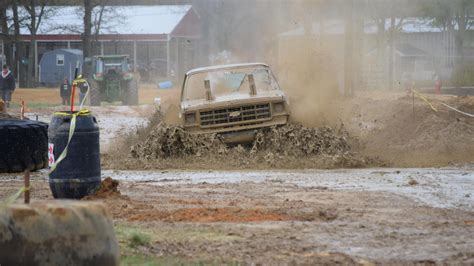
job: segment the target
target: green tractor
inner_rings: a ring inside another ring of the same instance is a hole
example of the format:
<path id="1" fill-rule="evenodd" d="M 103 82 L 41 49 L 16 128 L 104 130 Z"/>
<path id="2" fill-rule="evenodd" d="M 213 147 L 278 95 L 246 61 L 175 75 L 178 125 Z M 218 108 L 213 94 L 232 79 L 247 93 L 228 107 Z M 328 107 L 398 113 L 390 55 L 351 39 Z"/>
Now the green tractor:
<path id="1" fill-rule="evenodd" d="M 113 102 L 122 101 L 122 105 L 138 105 L 138 82 L 133 76 L 128 63 L 129 59 L 129 55 L 109 55 L 105 56 L 95 56 L 93 59 L 93 79 L 91 83 L 90 94 L 90 102 L 91 106 L 100 106 L 102 101 L 109 102 Z"/>

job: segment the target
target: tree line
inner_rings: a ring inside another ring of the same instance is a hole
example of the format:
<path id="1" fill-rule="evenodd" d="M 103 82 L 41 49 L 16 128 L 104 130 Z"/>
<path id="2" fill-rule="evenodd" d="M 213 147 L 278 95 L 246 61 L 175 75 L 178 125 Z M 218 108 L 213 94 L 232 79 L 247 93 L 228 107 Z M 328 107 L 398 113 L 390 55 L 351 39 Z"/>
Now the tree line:
<path id="1" fill-rule="evenodd" d="M 4 0 L 0 2 L 0 21 L 1 39 L 3 43 L 5 62 L 13 68 L 15 73 L 19 72 L 17 61 L 22 60 L 21 64 L 26 64 L 26 87 L 34 87 L 36 82 L 35 78 L 38 77 L 37 68 L 37 62 L 35 62 L 35 48 L 37 40 L 37 35 L 41 25 L 46 21 L 57 15 L 58 7 L 53 5 L 58 1 L 52 0 Z M 77 25 L 58 25 L 58 29 L 71 32 L 76 32 L 81 34 L 84 58 L 90 58 L 99 34 L 100 29 L 104 27 L 104 14 L 111 11 L 108 9 L 108 0 L 82 0 L 78 7 L 83 15 L 83 20 L 82 27 L 77 27 Z M 28 33 L 28 58 L 24 58 L 24 52 L 21 48 L 22 37 L 21 29 L 27 29 Z M 83 74 L 88 76 L 91 70 L 89 65 L 85 64 L 83 68 Z"/>

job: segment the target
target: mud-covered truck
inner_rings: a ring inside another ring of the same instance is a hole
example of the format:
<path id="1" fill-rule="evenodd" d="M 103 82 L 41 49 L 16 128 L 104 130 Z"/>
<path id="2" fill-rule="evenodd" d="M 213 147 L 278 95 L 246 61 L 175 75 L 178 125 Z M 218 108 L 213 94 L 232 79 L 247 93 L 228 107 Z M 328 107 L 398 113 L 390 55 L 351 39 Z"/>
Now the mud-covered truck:
<path id="1" fill-rule="evenodd" d="M 289 115 L 288 101 L 268 65 L 261 63 L 248 63 L 216 66 L 194 69 L 186 73 L 182 87 L 181 98 L 181 116 L 184 127 L 189 132 L 197 134 L 214 133 L 221 133 L 226 143 L 245 143 L 253 140 L 257 129 L 279 125 L 283 125 L 287 123 Z"/>
<path id="2" fill-rule="evenodd" d="M 130 69 L 129 64 L 129 55 L 108 55 L 106 56 L 95 56 L 93 59 L 93 72 L 90 93 L 90 104 L 93 106 L 99 106 L 101 102 L 111 102 L 122 101 L 123 105 L 138 105 L 138 83 Z"/>

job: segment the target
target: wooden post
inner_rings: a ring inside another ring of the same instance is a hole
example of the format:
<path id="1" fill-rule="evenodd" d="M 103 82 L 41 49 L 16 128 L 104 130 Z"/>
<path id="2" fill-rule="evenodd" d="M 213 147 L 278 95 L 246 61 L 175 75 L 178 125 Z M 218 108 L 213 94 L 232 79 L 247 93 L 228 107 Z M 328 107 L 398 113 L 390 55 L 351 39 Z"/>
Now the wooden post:
<path id="1" fill-rule="evenodd" d="M 71 96 L 71 113 L 75 112 L 74 111 L 74 106 L 75 96 L 76 86 L 74 82 L 73 81 Z"/>
<path id="2" fill-rule="evenodd" d="M 414 92 L 415 88 L 415 84 L 414 80 L 412 80 L 412 84 L 411 88 L 412 92 L 412 103 L 413 117 L 415 117 L 415 90 Z"/>
<path id="3" fill-rule="evenodd" d="M 24 120 L 25 118 L 24 114 L 25 110 L 25 104 L 23 99 L 21 102 L 21 111 L 20 109 L 21 120 Z"/>
<path id="4" fill-rule="evenodd" d="M 24 185 L 25 189 L 24 194 L 24 202 L 25 204 L 29 204 L 30 202 L 30 172 L 29 170 L 25 170 L 24 177 Z"/>
<path id="5" fill-rule="evenodd" d="M 350 0 L 348 4 L 345 5 L 345 17 L 344 40 L 344 96 L 352 96 L 353 84 L 353 41 L 353 23 L 354 25 L 353 16 L 353 0 Z"/>

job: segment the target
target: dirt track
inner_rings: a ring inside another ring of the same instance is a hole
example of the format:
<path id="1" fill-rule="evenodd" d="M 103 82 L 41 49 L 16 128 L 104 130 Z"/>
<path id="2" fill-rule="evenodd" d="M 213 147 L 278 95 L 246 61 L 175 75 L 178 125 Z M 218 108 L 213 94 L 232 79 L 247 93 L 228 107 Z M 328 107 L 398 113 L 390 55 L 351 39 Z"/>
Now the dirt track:
<path id="1" fill-rule="evenodd" d="M 118 226 L 139 228 L 151 236 L 151 244 L 140 251 L 151 256 L 175 256 L 196 259 L 206 259 L 259 263 L 365 263 L 369 262 L 382 263 L 474 263 L 474 194 L 474 168 L 468 167 L 462 169 L 409 169 L 335 170 L 323 171 L 317 170 L 272 172 L 205 172 L 181 171 L 163 172 L 105 171 L 103 176 L 110 176 L 120 181 L 119 189 L 121 194 L 103 199 Z M 33 175 L 33 199 L 51 198 L 44 173 Z M 1 182 L 0 197 L 12 193 L 22 183 L 5 179 Z"/>
<path id="2" fill-rule="evenodd" d="M 450 168 L 406 168 L 307 170 L 318 166 L 317 161 L 304 158 L 284 158 L 284 163 L 275 165 L 258 162 L 254 164 L 200 157 L 165 158 L 149 161 L 133 161 L 128 155 L 129 149 L 122 150 L 122 157 L 110 152 L 110 147 L 117 147 L 123 134 L 134 135 L 137 127 L 149 123 L 147 118 L 155 111 L 153 106 L 126 107 L 122 106 L 105 106 L 92 109 L 97 115 L 101 129 L 101 148 L 103 164 L 103 176 L 119 180 L 120 195 L 113 193 L 101 200 L 106 204 L 115 221 L 118 234 L 129 228 L 142 232 L 150 237 L 150 242 L 138 248 L 127 248 L 127 238 L 120 236 L 123 256 L 142 255 L 148 258 L 169 256 L 189 259 L 193 262 L 209 259 L 218 264 L 233 262 L 272 264 L 308 263 L 347 264 L 389 263 L 400 264 L 430 263 L 474 264 L 474 166 L 473 121 L 443 109 L 435 113 L 422 101 L 415 102 L 415 115 L 412 110 L 412 99 L 402 94 L 382 94 L 371 92 L 361 94 L 352 99 L 340 99 L 332 104 L 334 108 L 325 110 L 326 124 L 336 127 L 342 123 L 353 139 L 351 147 L 355 152 L 380 157 L 394 167 L 419 166 L 446 167 Z M 45 171 L 32 175 L 33 200 L 51 199 Z M 2 175 L 0 182 L 0 199 L 13 193 L 22 185 L 18 175 Z M 472 97 L 462 98 L 443 96 L 438 98 L 474 113 L 474 101 Z M 33 119 L 37 113 L 41 120 L 49 121 L 52 111 L 63 107 L 32 109 L 27 115 Z"/>

